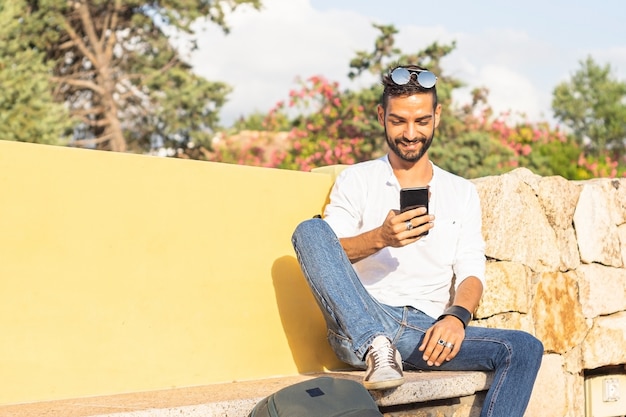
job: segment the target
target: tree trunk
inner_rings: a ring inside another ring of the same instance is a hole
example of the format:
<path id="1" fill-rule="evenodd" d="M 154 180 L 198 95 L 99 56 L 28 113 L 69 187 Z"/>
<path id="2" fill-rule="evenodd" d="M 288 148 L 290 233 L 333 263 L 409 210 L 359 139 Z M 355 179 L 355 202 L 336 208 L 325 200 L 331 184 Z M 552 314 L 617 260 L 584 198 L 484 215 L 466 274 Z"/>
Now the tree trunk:
<path id="1" fill-rule="evenodd" d="M 116 43 L 116 34 L 118 15 L 121 9 L 121 0 L 116 0 L 113 9 L 109 10 L 109 16 L 102 20 L 107 23 L 97 32 L 87 1 L 76 1 L 72 17 L 68 15 L 64 25 L 77 52 L 90 62 L 94 71 L 79 72 L 69 76 L 56 78 L 61 82 L 78 89 L 89 89 L 98 98 L 93 102 L 100 102 L 101 106 L 97 106 L 98 110 L 91 113 L 92 118 L 83 117 L 85 123 L 101 133 L 95 140 L 95 143 L 108 143 L 108 149 L 113 151 L 124 152 L 128 149 L 118 112 L 118 104 L 115 98 L 115 94 L 118 80 L 115 78 L 113 49 Z M 73 24 L 82 26 L 82 31 L 75 30 Z M 84 37 L 78 34 L 84 32 Z"/>

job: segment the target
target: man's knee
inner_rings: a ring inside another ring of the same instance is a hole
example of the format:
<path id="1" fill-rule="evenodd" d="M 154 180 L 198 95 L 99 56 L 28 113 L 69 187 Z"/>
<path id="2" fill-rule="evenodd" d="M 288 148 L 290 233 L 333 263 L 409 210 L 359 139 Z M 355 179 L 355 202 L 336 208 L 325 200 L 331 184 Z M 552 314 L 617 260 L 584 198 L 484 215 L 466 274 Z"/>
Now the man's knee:
<path id="1" fill-rule="evenodd" d="M 329 236 L 335 236 L 331 228 L 322 218 L 312 218 L 303 221 L 297 226 L 292 235 L 292 241 L 295 245 L 300 240 L 313 238 L 317 239 L 322 238 L 326 238 Z"/>
<path id="2" fill-rule="evenodd" d="M 540 340 L 531 334 L 524 331 L 516 331 L 514 339 L 514 350 L 524 352 L 523 355 L 528 366 L 532 367 L 533 362 L 537 368 L 540 366 L 544 351 L 544 346 Z"/>
<path id="3" fill-rule="evenodd" d="M 538 359 L 539 365 L 541 362 L 541 358 L 543 357 L 544 349 L 543 343 L 537 338 L 536 337 L 529 334 L 528 348 L 531 353 L 532 353 L 534 358 Z"/>

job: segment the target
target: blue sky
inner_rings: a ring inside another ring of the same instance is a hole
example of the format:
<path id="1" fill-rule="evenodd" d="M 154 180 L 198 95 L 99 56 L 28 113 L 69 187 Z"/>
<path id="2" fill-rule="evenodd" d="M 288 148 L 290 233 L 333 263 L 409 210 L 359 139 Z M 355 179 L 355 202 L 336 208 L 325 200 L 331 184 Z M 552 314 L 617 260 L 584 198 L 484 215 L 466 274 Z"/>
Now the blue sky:
<path id="1" fill-rule="evenodd" d="M 590 55 L 600 65 L 610 64 L 615 77 L 626 82 L 626 1 L 620 0 L 555 0 L 512 2 L 489 0 L 439 0 L 428 3 L 411 0 L 382 1 L 356 0 L 264 0 L 261 12 L 243 7 L 227 17 L 232 32 L 226 36 L 210 24 L 200 35 L 199 50 L 192 55 L 191 61 L 196 71 L 211 80 L 221 80 L 233 86 L 234 90 L 221 114 L 223 124 L 228 125 L 238 117 L 257 111 L 268 111 L 277 101 L 286 99 L 290 89 L 297 87 L 297 79 L 319 74 L 340 84 L 341 88 L 355 88 L 370 83 L 373 79 L 350 82 L 347 77 L 349 62 L 357 50 L 372 50 L 377 32 L 371 24 L 392 24 L 399 30 L 395 44 L 405 53 L 414 53 L 435 41 L 442 43 L 456 42 L 457 47 L 443 62 L 443 71 L 466 82 L 468 87 L 458 92 L 455 98 L 458 103 L 466 102 L 470 88 L 484 86 L 490 90 L 490 102 L 497 111 L 525 112 L 531 120 L 551 120 L 550 104 L 553 90 L 557 84 L 568 79 L 580 66 L 579 62 Z"/>

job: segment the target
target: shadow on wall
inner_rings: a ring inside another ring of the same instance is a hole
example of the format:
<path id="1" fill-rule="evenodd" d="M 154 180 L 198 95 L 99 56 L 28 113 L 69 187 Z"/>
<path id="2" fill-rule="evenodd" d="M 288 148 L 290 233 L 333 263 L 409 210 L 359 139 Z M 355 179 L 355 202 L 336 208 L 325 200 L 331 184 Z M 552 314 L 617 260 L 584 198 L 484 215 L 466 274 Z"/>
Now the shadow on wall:
<path id="1" fill-rule="evenodd" d="M 300 373 L 320 372 L 326 370 L 336 370 L 349 368 L 349 366 L 338 360 L 327 341 L 325 321 L 302 273 L 296 258 L 292 256 L 284 256 L 275 261 L 272 268 L 272 276 L 276 299 L 281 321 L 296 367 Z"/>

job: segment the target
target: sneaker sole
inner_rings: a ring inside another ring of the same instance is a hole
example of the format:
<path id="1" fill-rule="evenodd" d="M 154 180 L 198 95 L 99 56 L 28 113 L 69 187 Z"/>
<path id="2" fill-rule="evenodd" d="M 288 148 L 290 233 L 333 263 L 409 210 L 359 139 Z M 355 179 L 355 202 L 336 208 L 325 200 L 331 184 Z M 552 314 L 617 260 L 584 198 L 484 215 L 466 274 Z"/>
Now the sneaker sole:
<path id="1" fill-rule="evenodd" d="M 388 389 L 397 387 L 401 385 L 405 382 L 404 378 L 399 378 L 397 379 L 387 380 L 375 382 L 363 381 L 364 387 L 368 390 L 375 390 Z"/>

